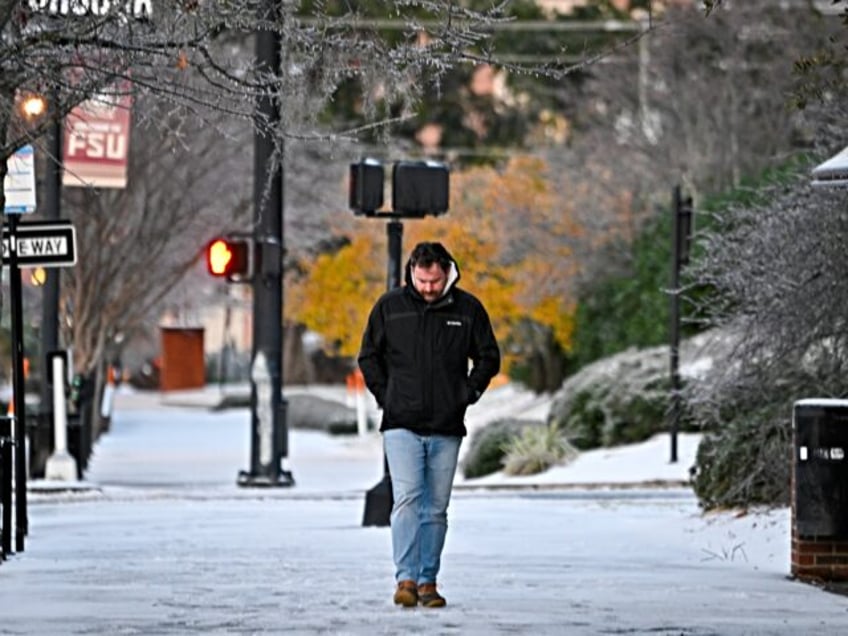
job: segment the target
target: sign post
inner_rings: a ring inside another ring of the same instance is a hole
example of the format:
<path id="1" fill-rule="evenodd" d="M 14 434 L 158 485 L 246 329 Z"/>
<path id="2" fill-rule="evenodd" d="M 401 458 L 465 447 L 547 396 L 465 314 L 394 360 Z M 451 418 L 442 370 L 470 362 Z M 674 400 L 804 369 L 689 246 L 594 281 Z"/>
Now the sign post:
<path id="1" fill-rule="evenodd" d="M 12 342 L 14 431 L 16 528 L 15 539 L 16 551 L 20 552 L 24 551 L 24 538 L 28 532 L 26 491 L 27 475 L 26 436 L 23 357 L 21 272 L 18 263 L 17 235 L 18 215 L 11 214 L 8 223 L 8 259 L 10 272 L 11 320 Z M 4 240 L 4 262 L 6 249 Z"/>
<path id="2" fill-rule="evenodd" d="M 72 265 L 76 262 L 75 232 L 72 223 L 63 220 L 21 223 L 19 218 L 20 213 L 11 213 L 7 212 L 8 221 L 2 228 L 2 265 L 8 265 L 10 272 L 10 288 L 13 384 L 13 423 L 15 478 L 15 547 L 18 552 L 24 551 L 25 537 L 28 532 L 27 503 L 27 490 L 26 427 L 24 369 L 21 268 L 28 266 L 54 267 Z"/>

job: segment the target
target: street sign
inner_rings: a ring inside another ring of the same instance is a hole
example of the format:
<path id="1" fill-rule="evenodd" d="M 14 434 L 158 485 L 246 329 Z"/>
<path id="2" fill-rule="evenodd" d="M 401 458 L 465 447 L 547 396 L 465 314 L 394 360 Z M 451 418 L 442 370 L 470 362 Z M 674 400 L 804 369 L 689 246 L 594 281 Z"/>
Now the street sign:
<path id="1" fill-rule="evenodd" d="M 55 221 L 42 221 L 20 222 L 17 226 L 16 232 L 17 238 L 17 262 L 20 267 L 57 267 L 74 265 L 76 261 L 75 229 L 70 221 L 57 220 Z M 8 225 L 4 224 L 3 229 L 2 252 L 2 265 L 9 265 L 9 230 Z"/>
<path id="2" fill-rule="evenodd" d="M 7 173 L 3 184 L 5 196 L 5 214 L 20 214 L 34 212 L 36 205 L 36 192 L 34 160 L 34 151 L 32 145 L 27 145 L 16 151 L 7 161 Z"/>

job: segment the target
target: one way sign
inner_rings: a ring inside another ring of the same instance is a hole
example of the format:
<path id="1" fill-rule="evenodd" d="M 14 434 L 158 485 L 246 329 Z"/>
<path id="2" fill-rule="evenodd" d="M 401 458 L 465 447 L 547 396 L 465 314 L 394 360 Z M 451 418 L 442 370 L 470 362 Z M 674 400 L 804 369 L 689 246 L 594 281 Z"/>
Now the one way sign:
<path id="1" fill-rule="evenodd" d="M 69 220 L 57 220 L 55 221 L 43 221 L 19 222 L 16 229 L 17 243 L 17 262 L 20 267 L 57 267 L 74 265 L 76 261 L 75 229 Z M 2 252 L 2 265 L 9 265 L 9 230 L 8 225 L 4 224 L 3 229 Z"/>

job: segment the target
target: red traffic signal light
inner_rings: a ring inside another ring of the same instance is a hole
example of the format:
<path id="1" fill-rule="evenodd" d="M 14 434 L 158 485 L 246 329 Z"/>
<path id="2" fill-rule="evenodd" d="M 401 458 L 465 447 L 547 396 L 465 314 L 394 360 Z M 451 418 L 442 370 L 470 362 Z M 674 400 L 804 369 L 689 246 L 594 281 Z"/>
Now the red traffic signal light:
<path id="1" fill-rule="evenodd" d="M 218 237 L 209 242 L 206 249 L 206 261 L 208 272 L 213 276 L 231 279 L 235 277 L 246 277 L 249 273 L 249 246 L 248 241 L 223 237 Z"/>

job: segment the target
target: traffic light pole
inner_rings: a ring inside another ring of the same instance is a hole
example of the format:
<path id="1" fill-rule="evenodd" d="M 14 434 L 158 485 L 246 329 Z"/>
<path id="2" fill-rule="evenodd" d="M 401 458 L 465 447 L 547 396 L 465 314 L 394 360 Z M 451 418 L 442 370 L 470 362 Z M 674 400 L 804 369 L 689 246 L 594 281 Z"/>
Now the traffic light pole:
<path id="1" fill-rule="evenodd" d="M 238 484 L 242 486 L 291 486 L 294 482 L 291 473 L 282 467 L 282 459 L 287 456 L 288 434 L 286 422 L 286 403 L 282 394 L 282 340 L 283 290 L 282 262 L 283 250 L 283 153 L 275 150 L 275 138 L 281 115 L 279 101 L 269 92 L 257 98 L 257 125 L 254 137 L 254 238 L 256 249 L 253 283 L 253 340 L 251 374 L 251 448 L 250 469 L 239 473 Z M 256 32 L 256 57 L 263 69 L 279 75 L 281 62 L 281 44 L 279 34 L 270 30 Z M 279 10 L 279 0 L 268 0 L 263 14 L 276 14 Z"/>
<path id="2" fill-rule="evenodd" d="M 383 198 L 384 168 L 378 160 L 365 159 L 351 165 L 349 197 L 349 204 L 354 213 L 377 218 L 391 218 L 386 227 L 388 248 L 387 277 L 387 287 L 389 291 L 400 286 L 402 281 L 402 247 L 403 225 L 399 218 L 421 218 L 428 214 L 438 215 L 447 212 L 449 201 L 449 171 L 446 165 L 434 162 L 400 162 L 395 165 L 392 176 L 392 212 L 382 212 Z M 382 479 L 366 493 L 363 526 L 389 526 L 393 505 L 392 482 L 385 452 L 383 456 L 384 473 Z"/>
<path id="3" fill-rule="evenodd" d="M 383 457 L 384 470 L 383 477 L 376 485 L 366 492 L 365 508 L 363 516 L 363 526 L 389 526 L 393 500 L 391 478 L 385 453 Z M 402 250 L 403 224 L 399 221 L 393 220 L 386 225 L 388 244 L 387 275 L 387 291 L 400 286 L 402 270 L 401 262 Z"/>
<path id="4" fill-rule="evenodd" d="M 402 267 L 401 263 L 402 251 L 403 225 L 401 221 L 393 220 L 387 224 L 387 242 L 388 246 L 387 275 L 387 291 L 401 286 Z"/>

